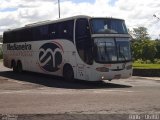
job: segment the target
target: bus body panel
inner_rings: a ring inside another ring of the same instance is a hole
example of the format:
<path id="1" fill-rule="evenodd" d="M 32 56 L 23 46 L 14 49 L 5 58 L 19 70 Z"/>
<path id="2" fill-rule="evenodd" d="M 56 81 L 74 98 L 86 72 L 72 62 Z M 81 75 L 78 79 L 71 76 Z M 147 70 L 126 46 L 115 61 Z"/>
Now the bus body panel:
<path id="1" fill-rule="evenodd" d="M 74 44 L 68 41 L 64 40 L 47 40 L 49 41 L 39 42 L 41 43 L 33 42 L 24 42 L 27 44 L 31 44 L 32 46 L 32 50 L 28 51 L 15 50 L 13 51 L 7 50 L 7 45 L 9 44 L 5 44 L 3 45 L 4 53 L 4 65 L 7 67 L 11 68 L 11 61 L 14 60 L 16 61 L 21 60 L 23 66 L 23 70 L 34 72 L 36 72 L 46 74 L 61 76 L 63 76 L 63 68 L 64 64 L 71 64 L 75 72 L 74 73 L 75 78 L 78 79 L 92 81 L 98 81 L 107 79 L 109 80 L 113 79 L 126 78 L 132 74 L 132 69 L 126 70 L 126 68 L 123 70 L 116 71 L 117 67 L 122 68 L 122 64 L 104 64 L 104 65 L 94 62 L 93 65 L 88 65 L 83 62 L 79 56 L 76 49 Z M 40 50 L 41 47 L 46 44 L 55 44 L 53 43 L 59 44 L 62 50 L 61 52 L 62 52 L 63 59 L 60 65 L 57 66 L 60 68 L 60 69 L 54 72 L 50 72 L 44 69 L 43 66 L 41 66 L 39 58 Z M 100 67 L 104 67 L 109 68 L 110 72 L 100 72 L 95 69 L 99 68 Z M 130 66 L 131 66 L 131 62 L 125 64 L 125 67 Z M 25 43 L 15 43 L 18 45 L 22 45 Z M 9 43 L 10 45 L 14 45 L 13 43 Z M 68 49 L 72 49 L 72 51 L 68 51 Z M 111 71 L 114 70 L 115 68 L 115 71 Z"/>

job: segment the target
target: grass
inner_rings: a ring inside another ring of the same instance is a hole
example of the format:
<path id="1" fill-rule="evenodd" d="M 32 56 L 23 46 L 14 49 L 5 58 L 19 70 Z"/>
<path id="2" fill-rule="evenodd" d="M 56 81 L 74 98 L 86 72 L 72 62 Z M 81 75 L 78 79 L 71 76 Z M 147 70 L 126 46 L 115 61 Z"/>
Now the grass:
<path id="1" fill-rule="evenodd" d="M 145 64 L 137 63 L 133 63 L 133 68 L 140 69 L 160 69 L 160 64 Z"/>

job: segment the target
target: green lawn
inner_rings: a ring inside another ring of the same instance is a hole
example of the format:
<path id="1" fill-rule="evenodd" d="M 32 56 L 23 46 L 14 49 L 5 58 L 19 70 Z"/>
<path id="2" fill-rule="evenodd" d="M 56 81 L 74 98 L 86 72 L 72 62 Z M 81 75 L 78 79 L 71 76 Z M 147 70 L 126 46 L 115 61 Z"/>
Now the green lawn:
<path id="1" fill-rule="evenodd" d="M 145 64 L 137 63 L 133 63 L 133 68 L 140 69 L 160 69 L 160 64 Z"/>

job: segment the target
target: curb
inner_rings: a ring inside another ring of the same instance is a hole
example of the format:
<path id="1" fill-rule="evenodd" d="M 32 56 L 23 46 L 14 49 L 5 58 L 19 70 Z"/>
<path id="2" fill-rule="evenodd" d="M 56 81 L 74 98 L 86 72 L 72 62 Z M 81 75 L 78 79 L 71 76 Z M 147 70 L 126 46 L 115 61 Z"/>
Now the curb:
<path id="1" fill-rule="evenodd" d="M 160 81 L 160 77 L 146 77 L 136 76 L 132 76 L 132 78 L 136 79 L 140 79 L 151 80 Z"/>
<path id="2" fill-rule="evenodd" d="M 133 76 L 137 76 L 146 77 L 160 77 L 160 69 L 133 69 Z"/>

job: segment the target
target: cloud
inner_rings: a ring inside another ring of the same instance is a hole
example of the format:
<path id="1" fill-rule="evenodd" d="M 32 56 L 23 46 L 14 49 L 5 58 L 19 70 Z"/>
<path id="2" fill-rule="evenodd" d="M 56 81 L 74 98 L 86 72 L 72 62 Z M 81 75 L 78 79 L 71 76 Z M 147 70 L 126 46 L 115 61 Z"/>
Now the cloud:
<path id="1" fill-rule="evenodd" d="M 160 21 L 153 17 L 153 13 L 160 17 L 160 1 L 158 0 L 152 1 L 154 0 L 99 0 L 95 0 L 95 2 L 88 2 L 86 1 L 78 3 L 79 2 L 74 2 L 71 0 L 60 0 L 61 2 L 61 16 L 62 18 L 77 15 L 81 15 L 81 14 L 85 15 L 94 16 L 113 17 L 125 19 L 126 21 L 127 26 L 130 28 L 141 26 L 147 27 L 150 35 L 154 38 L 155 38 L 159 37 L 160 31 L 158 26 L 160 26 Z M 4 30 L 16 27 L 21 27 L 27 24 L 40 21 L 47 20 L 53 20 L 58 18 L 58 5 L 57 0 L 4 0 L 0 0 L 0 33 L 1 35 Z"/>

